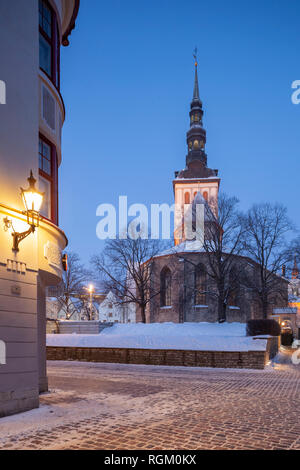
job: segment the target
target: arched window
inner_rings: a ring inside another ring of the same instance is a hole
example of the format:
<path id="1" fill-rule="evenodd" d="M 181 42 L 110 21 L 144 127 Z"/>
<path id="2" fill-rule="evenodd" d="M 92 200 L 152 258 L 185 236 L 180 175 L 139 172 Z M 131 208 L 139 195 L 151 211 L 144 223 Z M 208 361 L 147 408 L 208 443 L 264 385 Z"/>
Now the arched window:
<path id="1" fill-rule="evenodd" d="M 195 267 L 194 276 L 194 293 L 195 291 L 194 300 L 194 304 L 197 305 L 206 305 L 207 295 L 207 279 L 205 267 L 201 264 L 199 264 Z"/>
<path id="2" fill-rule="evenodd" d="M 197 193 L 197 191 L 195 191 L 194 194 L 194 199 L 196 197 Z"/>
<path id="3" fill-rule="evenodd" d="M 204 191 L 203 194 L 204 199 L 207 201 L 208 201 L 208 192 L 206 191 Z"/>
<path id="4" fill-rule="evenodd" d="M 187 191 L 184 196 L 185 204 L 190 204 L 190 195 Z"/>
<path id="5" fill-rule="evenodd" d="M 229 275 L 228 294 L 227 302 L 228 306 L 237 306 L 239 293 L 239 289 L 238 276 L 235 268 L 232 268 Z"/>
<path id="6" fill-rule="evenodd" d="M 199 148 L 199 141 L 198 140 L 194 140 L 194 148 L 197 149 Z"/>
<path id="7" fill-rule="evenodd" d="M 169 268 L 165 267 L 161 272 L 160 278 L 161 306 L 171 306 L 171 272 Z"/>

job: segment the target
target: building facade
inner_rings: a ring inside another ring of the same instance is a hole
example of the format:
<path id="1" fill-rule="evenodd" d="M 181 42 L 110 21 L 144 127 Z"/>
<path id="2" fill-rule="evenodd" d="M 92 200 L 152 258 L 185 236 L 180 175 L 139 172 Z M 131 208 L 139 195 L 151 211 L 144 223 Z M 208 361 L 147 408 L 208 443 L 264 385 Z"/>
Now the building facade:
<path id="1" fill-rule="evenodd" d="M 112 293 L 114 292 L 109 292 L 103 302 L 99 305 L 98 310 L 98 318 L 100 322 L 107 323 L 135 323 L 136 321 L 135 304 L 131 303 L 119 304 L 117 297 Z"/>
<path id="2" fill-rule="evenodd" d="M 83 321 L 87 321 L 90 316 L 92 320 L 97 320 L 103 323 L 133 323 L 136 321 L 135 314 L 135 305 L 132 303 L 120 303 L 117 298 L 111 291 L 106 294 L 96 295 L 91 306 L 89 301 L 77 303 L 75 298 L 74 301 L 72 310 L 73 314 L 67 319 L 66 311 L 56 299 L 47 298 L 46 307 L 46 316 L 48 320 L 60 320 Z M 92 306 L 92 315 L 86 314 L 90 312 Z"/>
<path id="3" fill-rule="evenodd" d="M 55 285 L 60 281 L 62 273 L 61 254 L 67 243 L 66 234 L 58 227 L 58 171 L 61 161 L 61 132 L 65 117 L 64 103 L 60 91 L 60 47 L 69 43 L 68 37 L 74 27 L 80 0 L 0 0 L 0 40 L 1 60 L 0 79 L 5 85 L 5 95 L 0 105 L 0 339 L 5 345 L 5 364 L 0 365 L 0 417 L 39 406 L 39 392 L 47 390 L 45 333 L 46 329 L 45 302 L 45 290 L 48 285 Z M 19 252 L 13 247 L 13 233 L 27 233 L 29 226 L 20 192 L 21 187 L 26 188 L 31 170 L 36 182 L 36 189 L 44 194 L 40 214 L 39 226 L 25 238 L 20 237 Z"/>

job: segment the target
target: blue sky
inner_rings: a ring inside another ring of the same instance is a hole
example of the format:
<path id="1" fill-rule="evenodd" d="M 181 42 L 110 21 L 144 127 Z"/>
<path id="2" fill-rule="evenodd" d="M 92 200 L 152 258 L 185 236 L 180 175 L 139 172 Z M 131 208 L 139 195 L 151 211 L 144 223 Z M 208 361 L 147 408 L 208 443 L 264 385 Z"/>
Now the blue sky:
<path id="1" fill-rule="evenodd" d="M 60 169 L 60 225 L 69 238 L 69 249 L 78 252 L 84 262 L 88 263 L 90 256 L 102 250 L 104 244 L 96 238 L 96 207 L 102 203 L 117 204 L 119 195 L 128 195 L 128 203 L 173 203 L 172 179 L 175 171 L 184 168 L 186 153 L 186 134 L 189 124 L 188 112 L 193 90 L 194 67 L 192 54 L 194 47 L 198 45 L 200 94 L 204 107 L 204 126 L 207 132 L 208 167 L 219 169 L 222 190 L 239 198 L 241 209 L 247 209 L 253 202 L 278 201 L 287 206 L 291 217 L 297 225 L 299 220 L 300 132 L 300 106 L 291 103 L 292 82 L 300 78 L 299 45 L 300 0 L 227 0 L 205 1 L 188 0 L 116 1 L 82 0 L 76 27 L 71 36 L 70 46 L 62 50 L 62 94 L 66 103 L 67 117 L 63 133 L 63 162 Z"/>

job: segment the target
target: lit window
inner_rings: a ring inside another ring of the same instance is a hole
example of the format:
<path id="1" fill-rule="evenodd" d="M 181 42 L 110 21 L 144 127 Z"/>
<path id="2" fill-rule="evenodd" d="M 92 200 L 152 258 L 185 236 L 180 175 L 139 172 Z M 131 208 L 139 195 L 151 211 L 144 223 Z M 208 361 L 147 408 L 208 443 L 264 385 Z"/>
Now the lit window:
<path id="1" fill-rule="evenodd" d="M 44 193 L 43 202 L 40 210 L 40 214 L 48 219 L 51 219 L 51 183 L 40 175 L 39 178 L 39 191 L 43 192 Z"/>
<path id="2" fill-rule="evenodd" d="M 194 142 L 194 147 L 195 149 L 199 148 L 199 142 L 200 141 L 196 140 Z"/>

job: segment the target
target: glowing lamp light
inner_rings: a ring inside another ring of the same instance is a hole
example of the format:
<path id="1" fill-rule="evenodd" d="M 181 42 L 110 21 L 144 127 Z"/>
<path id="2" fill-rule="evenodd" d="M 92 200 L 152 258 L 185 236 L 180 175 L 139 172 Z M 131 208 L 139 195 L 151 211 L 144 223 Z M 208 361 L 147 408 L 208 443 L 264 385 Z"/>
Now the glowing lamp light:
<path id="1" fill-rule="evenodd" d="M 34 233 L 37 226 L 39 226 L 39 212 L 42 205 L 44 194 L 38 191 L 35 187 L 36 180 L 33 176 L 32 170 L 28 179 L 29 184 L 29 188 L 25 190 L 21 187 L 21 193 L 24 205 L 26 209 L 24 213 L 27 217 L 27 223 L 31 226 L 28 230 L 24 232 L 16 232 L 13 226 L 12 220 L 10 220 L 6 217 L 4 220 L 4 230 L 12 229 L 13 245 L 12 249 L 15 253 L 19 251 L 19 243 L 32 233 Z"/>
<path id="2" fill-rule="evenodd" d="M 29 189 L 25 190 L 21 187 L 21 193 L 27 216 L 27 221 L 30 226 L 38 227 L 39 223 L 39 212 L 43 202 L 44 194 L 38 191 L 35 187 L 36 179 L 33 177 L 32 170 L 28 179 L 29 185 Z"/>

